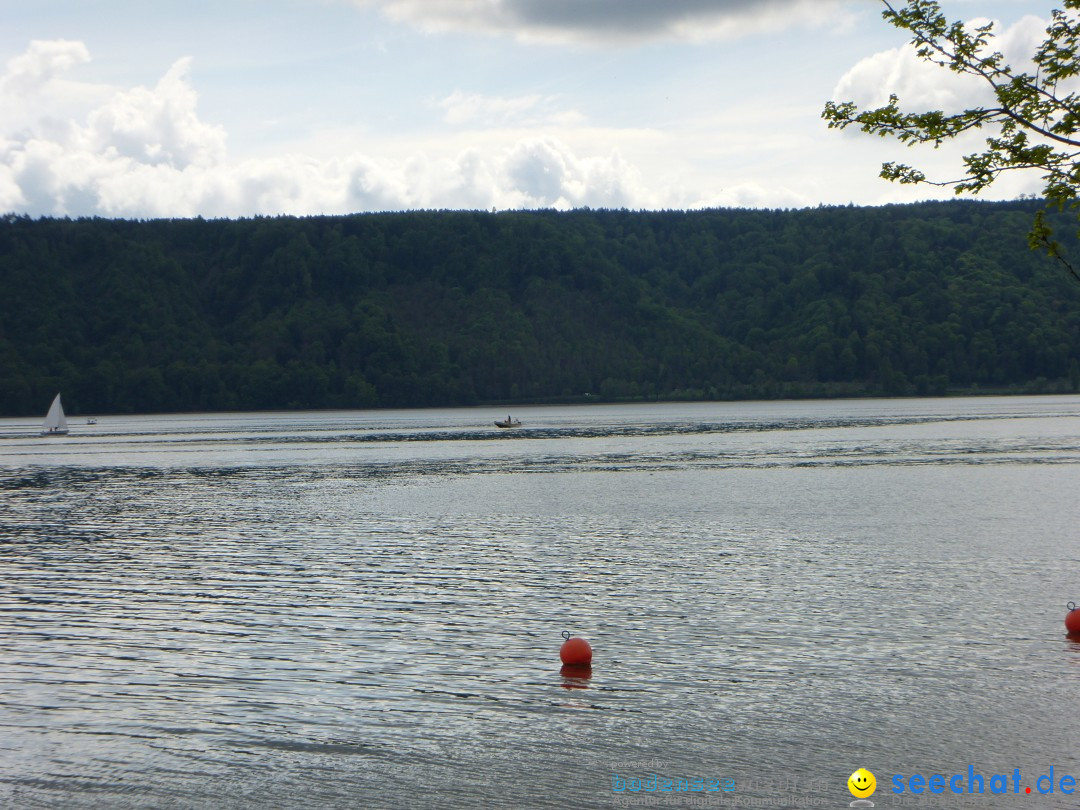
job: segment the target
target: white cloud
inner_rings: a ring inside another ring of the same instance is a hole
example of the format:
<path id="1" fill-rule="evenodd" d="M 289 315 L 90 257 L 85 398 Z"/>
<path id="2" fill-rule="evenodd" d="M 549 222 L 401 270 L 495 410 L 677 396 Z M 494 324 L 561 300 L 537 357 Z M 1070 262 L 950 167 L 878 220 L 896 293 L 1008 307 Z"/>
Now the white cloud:
<path id="1" fill-rule="evenodd" d="M 190 82 L 190 59 L 179 59 L 154 86 L 117 90 L 98 87 L 92 95 L 103 100 L 76 121 L 43 113 L 34 119 L 23 117 L 16 128 L 0 136 L 0 207 L 41 215 L 99 215 L 125 217 L 241 216 L 255 214 L 310 214 L 422 208 L 645 206 L 655 201 L 645 190 L 639 171 L 610 147 L 605 154 L 580 154 L 559 139 L 534 136 L 528 125 L 519 131 L 480 129 L 460 135 L 486 144 L 484 151 L 468 146 L 430 158 L 420 143 L 400 157 L 373 157 L 353 149 L 324 158 L 297 154 L 230 162 L 223 129 L 201 120 L 197 111 L 198 96 Z M 81 42 L 38 43 L 10 63 L 0 83 L 5 100 L 63 80 L 63 73 L 90 58 Z M 488 124 L 533 117 L 564 121 L 573 116 L 555 108 L 551 99 L 538 96 L 503 98 L 454 93 L 439 104 L 453 122 Z"/>
<path id="2" fill-rule="evenodd" d="M 583 167 L 577 163 L 562 145 L 549 141 L 539 140 L 519 144 L 512 149 L 504 164 L 507 177 L 511 180 L 512 187 L 518 190 L 526 207 L 571 207 L 573 198 L 582 196 Z"/>
<path id="3" fill-rule="evenodd" d="M 196 112 L 197 97 L 188 80 L 188 59 L 178 60 L 154 88 L 138 87 L 124 91 L 69 81 L 64 74 L 90 59 L 84 43 L 67 41 L 35 42 L 21 55 L 9 61 L 0 82 L 0 104 L 13 114 L 3 122 L 9 128 L 0 144 L 0 203 L 39 214 L 96 214 L 137 215 L 173 213 L 186 214 L 194 210 L 182 188 L 197 174 L 188 170 L 219 167 L 225 155 L 225 135 L 222 129 L 202 122 Z M 81 106 L 68 103 L 76 94 L 83 99 Z"/>
<path id="4" fill-rule="evenodd" d="M 454 31 L 506 36 L 525 41 L 601 43 L 671 39 L 696 41 L 737 37 L 769 30 L 779 30 L 802 25 L 842 26 L 849 3 L 844 0 L 452 0 L 352 0 L 359 5 L 376 5 L 388 17 L 429 32 Z"/>
<path id="5" fill-rule="evenodd" d="M 34 40 L 25 52 L 8 61 L 6 73 L 0 80 L 0 92 L 7 96 L 29 96 L 40 92 L 63 74 L 78 64 L 90 61 L 90 53 L 83 42 L 64 40 L 43 41 Z"/>
<path id="6" fill-rule="evenodd" d="M 27 201 L 17 181 L 12 167 L 0 163 L 0 212 L 7 212 L 25 208 Z M 5 141 L 0 141 L 0 155 L 5 154 L 7 145 Z"/>
<path id="7" fill-rule="evenodd" d="M 438 106 L 446 111 L 445 116 L 447 122 L 453 124 L 473 123 L 492 124 L 502 124 L 519 119 L 526 113 L 536 108 L 543 100 L 536 94 L 511 98 L 490 97 L 477 94 L 466 94 L 456 91 L 439 102 Z"/>
<path id="8" fill-rule="evenodd" d="M 833 92 L 833 99 L 856 102 L 860 107 L 876 107 L 886 104 L 891 93 L 898 96 L 904 109 L 957 111 L 978 104 L 994 103 L 993 91 L 982 78 L 959 74 L 919 58 L 911 44 L 877 53 L 860 61 L 841 77 Z M 1030 57 L 1038 43 L 1045 38 L 1046 21 L 1029 15 L 1003 31 L 998 30 L 991 46 L 1003 54 L 1006 62 L 1018 70 L 1031 69 Z M 978 17 L 967 24 L 972 28 L 990 21 Z"/>
<path id="9" fill-rule="evenodd" d="M 141 163 L 182 168 L 188 165 L 213 166 L 225 156 L 225 134 L 222 129 L 200 121 L 196 111 L 197 95 L 188 81 L 190 58 L 176 61 L 154 88 L 139 87 L 115 95 L 104 105 L 90 112 L 86 126 L 78 130 L 79 146 L 86 151 L 111 157 L 126 157 Z"/>
<path id="10" fill-rule="evenodd" d="M 361 211 L 449 208 L 619 207 L 651 209 L 712 206 L 785 207 L 861 198 L 860 179 L 852 174 L 841 190 L 835 180 L 854 152 L 848 139 L 817 129 L 819 107 L 812 97 L 779 100 L 767 82 L 759 94 L 691 92 L 692 104 L 657 101 L 656 86 L 592 105 L 580 86 L 607 79 L 604 68 L 619 60 L 606 53 L 601 66 L 585 57 L 574 63 L 570 81 L 513 77 L 486 85 L 486 93 L 453 90 L 454 85 L 423 82 L 402 93 L 404 108 L 395 108 L 390 94 L 359 94 L 347 115 L 324 115 L 316 103 L 268 92 L 275 117 L 296 122 L 287 145 L 278 140 L 240 156 L 229 154 L 225 129 L 202 115 L 189 58 L 176 59 L 156 82 L 124 87 L 76 82 L 91 54 L 80 41 L 35 42 L 0 75 L 0 110 L 23 104 L 17 115 L 0 117 L 0 209 L 43 215 L 155 217 L 339 214 Z M 661 15 L 669 32 L 676 21 L 725 12 L 728 20 L 801 7 L 793 0 L 758 3 L 687 2 L 627 3 L 625 10 L 590 2 L 585 17 L 609 10 L 626 30 Z M 857 65 L 837 92 L 879 92 L 886 79 L 906 80 L 915 95 L 939 91 L 944 71 L 931 69 L 932 79 L 897 48 Z M 464 0 L 460 7 L 531 16 L 551 26 L 570 16 L 568 8 L 506 0 L 474 5 Z M 265 100 L 243 109 L 259 120 L 266 119 Z M 877 164 L 867 161 L 862 181 L 872 186 Z M 702 86 L 716 80 L 716 71 L 703 71 Z M 682 66 L 677 78 L 700 75 Z M 597 73 L 582 76 L 581 65 Z"/>
<path id="11" fill-rule="evenodd" d="M 997 102 L 990 84 L 980 77 L 957 73 L 919 58 L 911 44 L 880 52 L 860 61 L 839 80 L 831 97 L 839 101 L 854 101 L 862 110 L 886 105 L 890 93 L 898 96 L 900 109 L 909 112 L 940 110 L 950 114 L 981 106 L 996 107 Z M 887 159 L 913 163 L 934 183 L 955 183 L 963 177 L 962 155 L 984 151 L 986 139 L 997 133 L 994 128 L 982 128 L 947 140 L 938 148 L 920 149 L 916 155 L 900 149 L 893 143 Z M 1034 71 L 1031 55 L 1046 36 L 1046 21 L 1028 14 L 1005 29 L 997 22 L 990 47 L 1004 56 L 1004 61 L 1017 71 Z M 1001 176 L 987 197 L 1008 198 L 1023 194 L 1041 193 L 1042 182 L 1037 172 L 1018 172 Z M 926 197 L 931 187 L 921 184 L 917 186 L 893 185 L 881 201 L 906 201 Z M 970 30 L 992 21 L 985 18 L 974 18 L 966 23 Z M 852 127 L 847 137 L 861 142 L 867 136 Z M 1058 88 L 1062 93 L 1076 87 L 1080 82 L 1072 80 Z M 940 195 L 953 196 L 951 185 L 940 189 Z"/>
<path id="12" fill-rule="evenodd" d="M 807 206 L 813 202 L 804 195 L 787 188 L 768 187 L 756 182 L 742 182 L 729 187 L 723 188 L 696 201 L 692 207 L 697 208 L 799 208 Z"/>
<path id="13" fill-rule="evenodd" d="M 35 132 L 54 139 L 63 139 L 69 136 L 71 121 L 84 115 L 111 92 L 109 88 L 71 81 L 66 74 L 74 68 L 91 60 L 89 51 L 82 42 L 66 40 L 43 41 L 36 40 L 31 42 L 27 50 L 7 62 L 5 71 L 0 77 L 0 106 L 5 134 Z"/>

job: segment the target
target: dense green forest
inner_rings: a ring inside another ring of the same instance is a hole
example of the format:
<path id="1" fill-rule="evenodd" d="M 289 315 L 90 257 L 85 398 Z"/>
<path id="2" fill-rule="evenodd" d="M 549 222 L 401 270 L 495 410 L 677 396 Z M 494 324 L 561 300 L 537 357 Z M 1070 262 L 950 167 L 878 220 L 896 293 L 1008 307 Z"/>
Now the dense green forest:
<path id="1" fill-rule="evenodd" d="M 535 401 L 939 394 L 955 391 L 1075 391 L 1080 385 L 1080 286 L 1058 264 L 1028 249 L 1025 236 L 1039 203 L 958 201 L 874 208 L 838 207 L 783 211 L 724 210 L 653 212 L 602 210 L 515 212 L 421 212 L 330 217 L 136 221 L 3 218 L 0 222 L 0 414 L 42 414 L 55 391 L 62 391 L 69 413 L 457 405 Z"/>

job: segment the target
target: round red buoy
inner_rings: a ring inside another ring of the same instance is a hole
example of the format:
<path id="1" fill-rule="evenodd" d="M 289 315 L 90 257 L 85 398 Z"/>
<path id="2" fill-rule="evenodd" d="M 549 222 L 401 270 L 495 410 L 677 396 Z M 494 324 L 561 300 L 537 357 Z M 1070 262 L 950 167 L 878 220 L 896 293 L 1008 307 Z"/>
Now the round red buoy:
<path id="1" fill-rule="evenodd" d="M 569 665 L 590 665 L 592 658 L 592 648 L 585 639 L 578 637 L 573 637 L 567 632 L 563 632 L 564 642 L 560 650 L 560 658 L 563 663 Z"/>
<path id="2" fill-rule="evenodd" d="M 1074 602 L 1069 602 L 1067 606 L 1069 611 L 1065 618 L 1065 625 L 1069 636 L 1080 636 L 1080 610 L 1078 610 Z"/>

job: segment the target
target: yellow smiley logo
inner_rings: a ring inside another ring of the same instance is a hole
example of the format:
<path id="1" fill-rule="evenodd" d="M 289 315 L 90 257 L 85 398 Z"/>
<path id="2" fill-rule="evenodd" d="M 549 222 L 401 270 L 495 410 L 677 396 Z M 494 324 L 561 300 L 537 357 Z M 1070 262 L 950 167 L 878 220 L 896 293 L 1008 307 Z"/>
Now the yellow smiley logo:
<path id="1" fill-rule="evenodd" d="M 873 774 L 864 768 L 859 768 L 848 778 L 848 787 L 852 795 L 858 798 L 865 798 L 870 796 L 876 791 L 876 780 Z"/>

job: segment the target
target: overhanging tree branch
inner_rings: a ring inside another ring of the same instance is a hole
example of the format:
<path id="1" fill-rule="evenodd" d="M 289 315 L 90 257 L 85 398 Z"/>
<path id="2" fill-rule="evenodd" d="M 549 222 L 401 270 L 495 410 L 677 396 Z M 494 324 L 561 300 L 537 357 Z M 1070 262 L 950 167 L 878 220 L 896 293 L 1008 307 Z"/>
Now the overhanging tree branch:
<path id="1" fill-rule="evenodd" d="M 826 102 L 822 115 L 829 128 L 843 130 L 855 124 L 864 133 L 892 138 L 909 147 L 928 143 L 934 147 L 980 129 L 988 130 L 983 151 L 963 156 L 964 176 L 950 180 L 932 179 L 915 167 L 893 162 L 884 163 L 879 176 L 894 182 L 954 188 L 955 192 L 977 194 L 1008 172 L 1038 170 L 1043 180 L 1043 194 L 1049 206 L 1076 211 L 1080 206 L 1080 95 L 1063 84 L 1080 76 L 1080 0 L 1062 0 L 1063 9 L 1051 10 L 1045 38 L 1030 57 L 1038 69 L 1035 74 L 1014 70 L 991 45 L 995 36 L 992 22 L 969 29 L 963 22 L 948 22 L 936 0 L 908 0 L 903 6 L 893 0 L 882 0 L 884 20 L 912 34 L 911 43 L 921 59 L 956 73 L 979 77 L 991 87 L 997 104 L 992 107 L 975 107 L 949 113 L 944 111 L 902 112 L 899 98 L 893 93 L 885 106 L 861 111 L 854 102 Z M 1029 243 L 1063 264 L 1079 282 L 1080 275 L 1065 259 L 1041 212 L 1029 235 Z"/>

